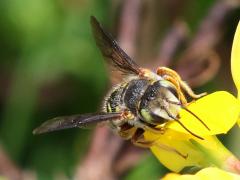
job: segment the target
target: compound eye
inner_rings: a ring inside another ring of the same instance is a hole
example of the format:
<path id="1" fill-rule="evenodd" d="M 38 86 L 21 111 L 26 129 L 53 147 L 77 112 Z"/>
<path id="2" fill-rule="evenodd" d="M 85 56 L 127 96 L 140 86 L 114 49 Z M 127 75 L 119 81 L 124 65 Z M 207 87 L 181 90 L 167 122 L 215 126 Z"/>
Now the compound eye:
<path id="1" fill-rule="evenodd" d="M 156 96 L 156 95 L 153 91 L 150 95 L 150 99 L 154 99 Z"/>

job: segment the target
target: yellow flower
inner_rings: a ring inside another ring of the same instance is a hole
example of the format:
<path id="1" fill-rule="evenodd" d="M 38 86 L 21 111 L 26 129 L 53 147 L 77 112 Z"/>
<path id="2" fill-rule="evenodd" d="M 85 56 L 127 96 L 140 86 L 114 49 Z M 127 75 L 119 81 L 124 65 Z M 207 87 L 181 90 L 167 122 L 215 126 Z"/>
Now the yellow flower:
<path id="1" fill-rule="evenodd" d="M 239 21 L 238 25 L 234 38 L 232 50 L 231 57 L 231 68 L 233 79 L 238 90 L 238 99 L 240 99 L 240 91 L 239 93 L 240 89 L 240 23 Z"/>
<path id="2" fill-rule="evenodd" d="M 154 135 L 149 132 L 145 133 L 145 138 L 149 140 L 155 140 L 155 144 L 150 148 L 153 153 L 159 160 L 162 164 L 172 171 L 179 172 L 186 167 L 190 167 L 194 166 L 204 168 L 202 167 L 216 166 L 233 172 L 237 172 L 240 170 L 229 167 L 239 162 L 230 151 L 229 152 L 215 136 L 208 136 L 204 137 L 204 141 L 194 137 L 190 137 L 189 135 L 169 129 L 164 135 Z M 230 163 L 230 159 L 232 163 Z"/>
<path id="3" fill-rule="evenodd" d="M 238 98 L 240 101 L 240 23 L 239 21 L 238 25 L 234 38 L 232 50 L 231 57 L 231 68 L 233 79 L 237 88 L 238 92 Z M 238 125 L 240 125 L 240 117 L 238 120 Z"/>
<path id="4" fill-rule="evenodd" d="M 240 116 L 240 24 L 239 22 L 234 39 L 231 60 L 231 69 L 234 82 L 239 92 L 238 95 L 238 99 L 228 92 L 220 91 L 215 92 L 195 101 L 188 106 L 188 109 L 198 116 L 210 129 L 210 131 L 192 115 L 188 112 L 184 110 L 180 110 L 180 121 L 192 132 L 205 139 L 203 140 L 195 137 L 190 134 L 178 123 L 173 121 L 168 123 L 166 132 L 162 135 L 158 135 L 148 132 L 147 131 L 144 135 L 147 140 L 155 142 L 151 149 L 154 154 L 159 160 L 163 164 L 172 171 L 179 172 L 184 168 L 192 166 L 203 167 L 215 166 L 230 171 L 239 173 L 239 170 L 234 169 L 228 159 L 234 159 L 235 162 L 239 162 L 221 143 L 215 136 L 218 134 L 224 134 L 228 132 L 238 120 Z"/>
<path id="5" fill-rule="evenodd" d="M 214 179 L 229 180 L 240 180 L 240 175 L 239 175 L 222 170 L 217 168 L 211 167 L 209 167 L 201 170 L 195 174 L 193 175 L 188 174 L 184 175 L 182 175 L 174 173 L 170 173 L 165 176 L 162 180 L 210 180 Z"/>
<path id="6" fill-rule="evenodd" d="M 181 122 L 192 131 L 196 134 L 200 136 L 214 135 L 218 134 L 227 133 L 229 129 L 231 129 L 236 122 L 238 118 L 240 110 L 240 104 L 238 100 L 234 96 L 227 92 L 223 91 L 218 91 L 208 95 L 194 102 L 188 106 L 188 109 L 193 112 L 205 122 L 210 129 L 205 128 L 196 118 L 189 113 L 184 110 L 180 111 Z M 187 132 L 177 123 L 176 122 L 169 124 L 168 128 L 185 133 Z"/>
<path id="7" fill-rule="evenodd" d="M 183 110 L 180 113 L 181 120 L 185 126 L 187 126 L 192 131 L 200 136 L 214 135 L 218 134 L 227 133 L 232 127 L 236 122 L 239 118 L 240 110 L 240 22 L 239 23 L 235 35 L 233 43 L 231 58 L 231 69 L 234 82 L 239 92 L 238 95 L 238 99 L 229 93 L 224 91 L 218 91 L 202 98 L 193 103 L 188 106 L 188 109 L 192 111 L 204 121 L 211 130 L 208 130 L 203 126 L 191 115 L 187 112 Z M 169 128 L 178 131 L 187 133 L 178 123 L 174 122 L 169 125 Z"/>

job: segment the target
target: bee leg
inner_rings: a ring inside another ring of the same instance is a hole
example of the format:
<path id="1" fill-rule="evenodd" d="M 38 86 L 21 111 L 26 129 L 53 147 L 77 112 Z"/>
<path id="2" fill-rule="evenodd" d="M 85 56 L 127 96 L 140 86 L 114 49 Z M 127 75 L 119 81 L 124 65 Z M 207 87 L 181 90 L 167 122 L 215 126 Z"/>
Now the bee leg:
<path id="1" fill-rule="evenodd" d="M 164 150 L 175 153 L 185 159 L 187 159 L 188 155 L 188 154 L 185 155 L 180 152 L 176 149 L 172 147 L 168 146 L 164 144 L 162 144 L 158 142 L 159 143 L 155 143 L 154 145 Z"/>
<path id="2" fill-rule="evenodd" d="M 182 81 L 180 81 L 180 85 L 183 90 L 191 97 L 194 99 L 198 99 L 206 95 L 208 94 L 206 92 L 198 94 L 195 94 L 188 84 L 186 82 Z"/>
<path id="3" fill-rule="evenodd" d="M 158 139 L 151 141 L 147 141 L 144 139 L 144 135 L 143 135 L 145 131 L 142 129 L 137 129 L 137 130 L 134 135 L 133 135 L 131 140 L 134 145 L 145 148 L 150 148 L 150 147 L 155 145 L 156 146 L 164 150 L 175 153 L 185 159 L 189 156 L 187 155 L 185 155 L 180 152 L 174 148 L 171 147 L 160 143 L 158 141 L 156 144 L 156 142 Z"/>
<path id="4" fill-rule="evenodd" d="M 127 123 L 124 123 L 124 124 L 120 126 L 120 128 L 117 132 L 118 135 L 124 139 L 130 139 L 132 137 L 136 130 L 136 128 Z"/>
<path id="5" fill-rule="evenodd" d="M 154 141 L 147 141 L 145 140 L 143 135 L 145 131 L 146 130 L 144 130 L 140 128 L 139 127 L 133 135 L 131 139 L 131 141 L 134 145 L 145 148 L 150 148 L 154 143 Z"/>
<path id="6" fill-rule="evenodd" d="M 157 74 L 161 76 L 165 79 L 164 75 L 165 76 L 169 76 L 173 78 L 173 79 L 176 83 L 171 82 L 177 87 L 175 84 L 177 83 L 188 95 L 194 99 L 197 99 L 202 97 L 206 95 L 206 93 L 197 94 L 196 95 L 186 82 L 182 81 L 181 77 L 179 76 L 177 72 L 169 68 L 165 67 L 158 67 L 157 72 Z"/>
<path id="7" fill-rule="evenodd" d="M 163 128 L 159 128 L 151 127 L 145 124 L 145 123 L 138 120 L 133 122 L 133 126 L 147 131 L 151 132 L 155 134 L 164 134 L 165 130 L 165 128 L 161 127 Z"/>
<path id="8" fill-rule="evenodd" d="M 177 72 L 169 68 L 165 67 L 158 67 L 157 70 L 157 74 L 160 76 L 164 77 L 165 75 L 173 77 L 175 80 L 179 82 L 182 81 L 180 76 L 179 76 Z"/>
<path id="9" fill-rule="evenodd" d="M 176 87 L 177 91 L 176 91 L 178 95 L 178 99 L 181 101 L 182 105 L 186 105 L 185 106 L 188 104 L 186 98 L 181 89 L 181 87 L 178 81 L 176 81 L 176 79 L 170 76 L 164 76 L 164 79 L 169 81 Z"/>

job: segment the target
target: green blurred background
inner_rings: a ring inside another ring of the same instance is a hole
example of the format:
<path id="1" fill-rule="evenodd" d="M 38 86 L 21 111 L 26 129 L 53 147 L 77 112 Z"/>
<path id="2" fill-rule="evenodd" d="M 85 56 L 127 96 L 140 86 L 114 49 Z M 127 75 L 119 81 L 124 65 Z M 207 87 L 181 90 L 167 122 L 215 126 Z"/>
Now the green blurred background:
<path id="1" fill-rule="evenodd" d="M 13 161 L 21 168 L 35 172 L 39 179 L 56 179 L 57 174 L 64 174 L 69 178 L 73 177 L 76 164 L 85 155 L 90 139 L 91 130 L 84 130 L 74 129 L 38 136 L 32 136 L 32 130 L 42 122 L 52 117 L 62 115 L 91 112 L 97 111 L 109 86 L 109 80 L 104 63 L 92 36 L 89 21 L 91 15 L 96 16 L 109 29 L 118 23 L 112 21 L 117 20 L 122 8 L 113 8 L 114 3 L 118 4 L 122 1 L 98 0 L 15 0 L 0 0 L 0 80 L 1 84 L 0 91 L 0 143 Z M 123 178 L 128 180 L 135 179 L 158 179 L 165 170 L 157 160 L 150 154 L 143 157 L 138 166 L 129 171 Z M 201 20 L 215 1 L 209 0 L 187 1 L 187 5 L 181 14 L 181 18 L 185 19 L 193 34 Z M 226 34 L 224 37 L 227 56 L 230 57 L 230 48 L 234 30 L 240 15 L 239 9 L 230 18 Z M 155 44 L 159 42 L 170 25 L 168 16 L 171 12 L 167 12 L 159 6 L 159 25 L 163 30 L 159 32 Z M 200 89 L 206 91 L 212 91 L 222 89 L 233 90 L 232 82 L 223 84 L 219 83 L 216 78 Z M 238 134 L 234 131 L 232 137 L 224 138 L 226 144 L 234 149 L 235 153 L 240 155 L 237 151 L 237 144 L 232 141 Z"/>

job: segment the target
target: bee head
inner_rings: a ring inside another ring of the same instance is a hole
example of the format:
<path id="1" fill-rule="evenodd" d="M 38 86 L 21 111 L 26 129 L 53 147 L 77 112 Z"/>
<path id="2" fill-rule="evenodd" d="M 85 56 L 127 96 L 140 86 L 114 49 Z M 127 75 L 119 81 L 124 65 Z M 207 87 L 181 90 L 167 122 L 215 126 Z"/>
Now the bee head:
<path id="1" fill-rule="evenodd" d="M 142 120 L 148 123 L 153 124 L 161 124 L 173 119 L 177 117 L 180 110 L 182 106 L 181 103 L 178 98 L 177 94 L 177 90 L 174 85 L 170 82 L 165 80 L 159 80 L 149 86 L 142 98 L 142 100 L 140 104 L 140 115 L 142 116 Z"/>

